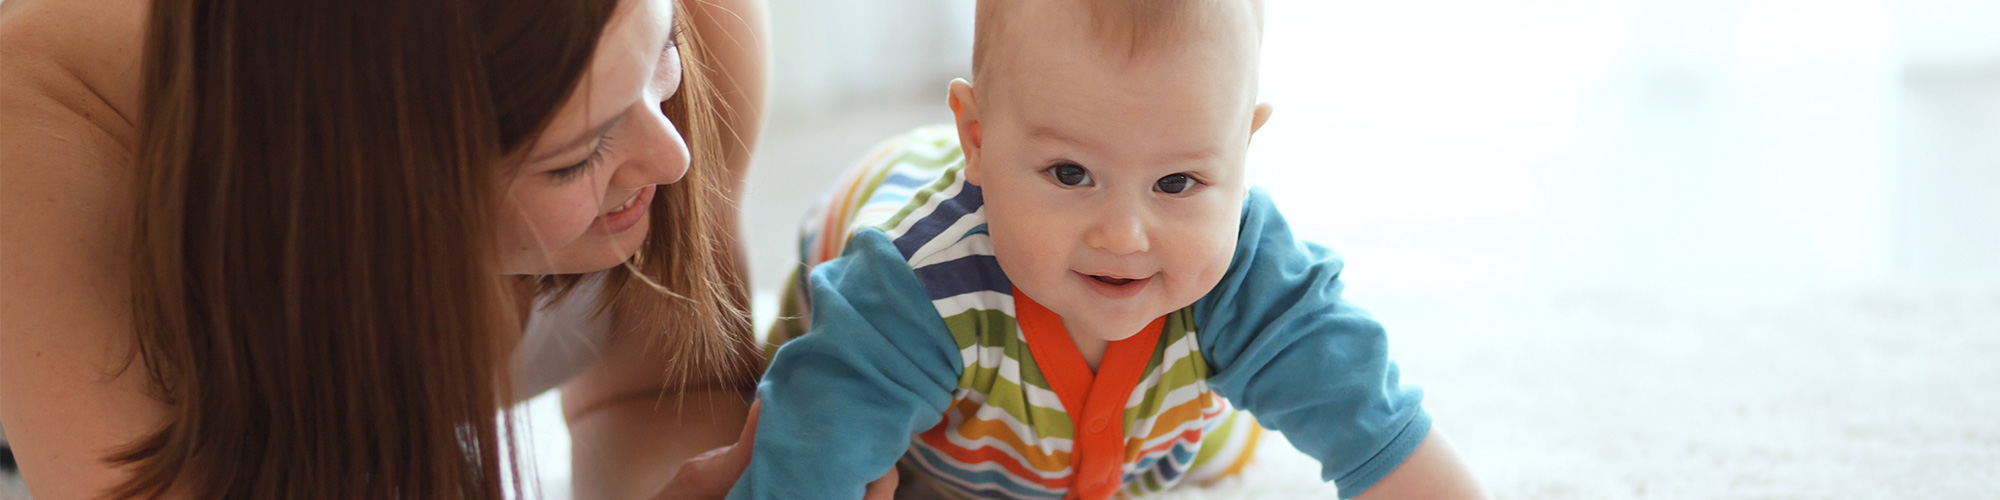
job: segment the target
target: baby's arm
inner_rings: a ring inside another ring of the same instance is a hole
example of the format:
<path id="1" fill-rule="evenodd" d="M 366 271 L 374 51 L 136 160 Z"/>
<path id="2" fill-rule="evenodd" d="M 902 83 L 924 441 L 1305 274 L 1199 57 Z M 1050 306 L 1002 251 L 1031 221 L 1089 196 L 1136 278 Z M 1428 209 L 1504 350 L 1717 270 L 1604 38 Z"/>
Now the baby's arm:
<path id="1" fill-rule="evenodd" d="M 1322 479 L 1335 482 L 1345 497 L 1365 493 L 1375 496 L 1374 486 L 1398 489 L 1407 475 L 1467 486 L 1446 491 L 1477 491 L 1477 487 L 1443 439 L 1432 435 L 1430 416 L 1421 408 L 1422 391 L 1399 384 L 1398 367 L 1388 359 L 1385 331 L 1371 316 L 1342 299 L 1341 261 L 1327 248 L 1295 240 L 1284 220 L 1261 189 L 1246 198 L 1236 257 L 1221 283 L 1194 305 L 1201 351 L 1213 369 L 1210 386 L 1265 425 L 1280 430 L 1296 447 L 1322 462 Z M 1400 474 L 1411 464 L 1419 474 Z"/>
<path id="2" fill-rule="evenodd" d="M 730 493 L 729 499 L 774 498 L 861 498 L 866 484 L 882 476 L 908 448 L 911 436 L 940 422 L 962 369 L 958 348 L 908 266 L 880 231 L 864 230 L 851 241 L 842 257 L 814 268 L 810 281 L 814 312 L 811 332 L 782 346 L 757 391 L 762 405 L 751 462 Z"/>
<path id="3" fill-rule="evenodd" d="M 1358 500 L 1391 499 L 1485 499 L 1489 497 L 1441 431 L 1433 427 L 1420 446 L 1387 476 L 1354 498 Z"/>

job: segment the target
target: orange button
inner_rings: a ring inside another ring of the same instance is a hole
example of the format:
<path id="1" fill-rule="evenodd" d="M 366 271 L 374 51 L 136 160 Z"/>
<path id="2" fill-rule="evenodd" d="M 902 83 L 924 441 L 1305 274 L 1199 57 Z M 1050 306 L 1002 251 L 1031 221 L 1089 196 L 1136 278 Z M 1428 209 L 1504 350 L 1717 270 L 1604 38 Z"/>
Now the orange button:
<path id="1" fill-rule="evenodd" d="M 1089 430 L 1092 432 L 1103 432 L 1108 425 L 1108 419 L 1105 417 L 1097 417 L 1091 421 Z"/>

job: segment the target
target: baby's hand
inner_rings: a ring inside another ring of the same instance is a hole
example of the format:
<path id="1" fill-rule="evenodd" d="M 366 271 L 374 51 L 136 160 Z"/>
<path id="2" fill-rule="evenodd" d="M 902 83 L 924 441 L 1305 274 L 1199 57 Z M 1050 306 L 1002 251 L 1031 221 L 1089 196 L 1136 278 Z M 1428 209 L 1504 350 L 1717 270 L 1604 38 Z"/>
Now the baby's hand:
<path id="1" fill-rule="evenodd" d="M 725 498 L 731 488 L 750 463 L 757 424 L 761 409 L 761 401 L 753 402 L 738 440 L 735 444 L 716 448 L 683 462 L 674 476 L 655 498 L 659 500 L 717 500 Z M 892 500 L 900 477 L 892 466 L 885 475 L 868 484 L 862 500 Z"/>

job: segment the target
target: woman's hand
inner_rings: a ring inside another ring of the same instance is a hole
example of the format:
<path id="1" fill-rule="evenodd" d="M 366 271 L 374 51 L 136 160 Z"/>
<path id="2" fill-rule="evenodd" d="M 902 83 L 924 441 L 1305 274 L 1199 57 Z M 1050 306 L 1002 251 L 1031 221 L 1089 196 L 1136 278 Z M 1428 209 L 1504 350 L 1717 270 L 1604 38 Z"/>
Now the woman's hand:
<path id="1" fill-rule="evenodd" d="M 723 499 L 749 464 L 762 402 L 756 402 L 751 405 L 744 427 L 736 444 L 716 448 L 683 462 L 676 473 L 656 498 L 662 500 L 702 500 Z M 896 468 L 891 467 L 884 476 L 868 484 L 862 500 L 892 500 L 899 478 Z"/>

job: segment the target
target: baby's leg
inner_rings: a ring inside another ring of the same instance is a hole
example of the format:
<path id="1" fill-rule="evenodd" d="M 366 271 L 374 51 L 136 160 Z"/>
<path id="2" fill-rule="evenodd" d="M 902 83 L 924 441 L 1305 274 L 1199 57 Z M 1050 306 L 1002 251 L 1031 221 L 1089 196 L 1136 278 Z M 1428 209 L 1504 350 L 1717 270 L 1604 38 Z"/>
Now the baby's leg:
<path id="1" fill-rule="evenodd" d="M 880 218 L 892 215 L 904 204 L 905 199 L 875 195 L 886 180 L 897 167 L 939 169 L 954 165 L 959 156 L 954 145 L 940 157 L 936 151 L 940 144 L 955 140 L 955 129 L 948 126 L 929 126 L 885 141 L 845 169 L 840 177 L 802 218 L 796 240 L 798 261 L 780 294 L 779 311 L 765 338 L 765 360 L 769 361 L 780 345 L 807 333 L 810 328 L 811 305 L 808 279 L 814 266 L 838 257 L 855 230 Z M 921 145 L 917 153 L 908 149 Z"/>
<path id="2" fill-rule="evenodd" d="M 1206 433 L 1190 466 L 1183 484 L 1204 485 L 1239 474 L 1249 462 L 1265 430 L 1246 412 L 1233 409 L 1213 428 Z"/>

